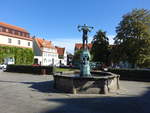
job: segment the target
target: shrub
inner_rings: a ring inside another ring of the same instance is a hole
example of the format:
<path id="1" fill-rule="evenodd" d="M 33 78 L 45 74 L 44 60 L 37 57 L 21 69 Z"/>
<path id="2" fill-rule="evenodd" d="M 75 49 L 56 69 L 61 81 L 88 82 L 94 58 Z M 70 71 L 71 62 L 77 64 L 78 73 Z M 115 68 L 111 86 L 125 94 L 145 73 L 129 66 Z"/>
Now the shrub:
<path id="1" fill-rule="evenodd" d="M 48 66 L 38 66 L 24 65 L 8 65 L 7 68 L 7 70 L 5 71 L 10 72 L 14 72 L 23 73 L 38 74 L 48 74 L 46 75 L 54 74 L 55 70 L 55 67 L 51 66 L 52 67 Z"/>
<path id="2" fill-rule="evenodd" d="M 34 58 L 33 50 L 29 48 L 22 48 L 16 47 L 4 46 L 0 46 L 0 63 L 3 63 L 3 59 L 9 57 L 14 57 L 15 59 L 15 64 L 20 65 L 20 64 L 29 65 L 30 63 L 30 66 L 33 62 L 33 56 Z"/>
<path id="3" fill-rule="evenodd" d="M 131 80 L 146 81 L 150 81 L 150 70 L 148 69 L 109 69 L 108 71 L 112 72 L 113 73 L 119 74 L 120 75 L 120 79 L 125 80 Z"/>

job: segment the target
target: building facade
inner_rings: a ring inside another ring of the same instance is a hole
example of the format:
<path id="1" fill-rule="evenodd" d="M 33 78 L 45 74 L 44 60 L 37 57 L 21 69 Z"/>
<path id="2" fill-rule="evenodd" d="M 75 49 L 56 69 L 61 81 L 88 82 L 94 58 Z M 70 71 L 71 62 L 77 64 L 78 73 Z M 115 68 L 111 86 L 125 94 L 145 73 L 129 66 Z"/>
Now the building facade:
<path id="1" fill-rule="evenodd" d="M 66 49 L 61 47 L 55 46 L 57 50 L 58 56 L 58 62 L 59 66 L 63 65 L 67 65 L 67 54 Z"/>
<path id="2" fill-rule="evenodd" d="M 72 66 L 73 56 L 73 54 L 69 53 L 67 53 L 67 65 Z"/>
<path id="3" fill-rule="evenodd" d="M 82 43 L 77 43 L 75 44 L 74 53 L 77 52 L 77 51 L 82 49 L 83 45 Z M 89 50 L 91 50 L 92 46 L 92 44 L 90 43 L 87 45 Z"/>
<path id="4" fill-rule="evenodd" d="M 30 33 L 24 29 L 16 26 L 1 22 L 0 23 L 0 46 L 3 47 L 1 46 L 5 47 L 3 46 L 13 47 L 24 48 L 28 48 L 32 49 L 33 44 L 32 42 L 32 38 L 30 37 Z M 15 58 L 13 57 L 7 57 L 5 58 L 4 59 L 5 63 L 6 63 L 13 62 L 9 64 L 13 64 L 15 62 Z"/>
<path id="5" fill-rule="evenodd" d="M 0 45 L 9 46 L 13 46 L 27 48 L 32 48 L 32 38 L 30 36 L 29 32 L 22 28 L 8 24 L 0 22 Z"/>
<path id="6" fill-rule="evenodd" d="M 57 48 L 56 50 L 55 46 L 53 46 L 52 42 L 41 38 L 35 38 L 34 36 L 33 40 L 33 44 L 34 56 L 34 63 L 37 64 L 45 66 L 54 65 L 58 66 L 59 65 L 58 61 L 58 57 Z"/>

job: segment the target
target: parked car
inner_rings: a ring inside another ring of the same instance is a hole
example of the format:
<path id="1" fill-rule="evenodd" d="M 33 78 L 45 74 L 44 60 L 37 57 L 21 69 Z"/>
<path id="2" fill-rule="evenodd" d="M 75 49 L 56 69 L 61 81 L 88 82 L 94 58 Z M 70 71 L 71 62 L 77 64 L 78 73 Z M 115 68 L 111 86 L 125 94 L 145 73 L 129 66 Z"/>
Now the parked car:
<path id="1" fill-rule="evenodd" d="M 6 64 L 0 64 L 0 70 L 1 68 L 4 72 L 6 70 L 7 66 Z"/>
<path id="2" fill-rule="evenodd" d="M 99 62 L 90 62 L 90 66 L 92 70 L 100 70 L 101 68 L 101 63 Z"/>

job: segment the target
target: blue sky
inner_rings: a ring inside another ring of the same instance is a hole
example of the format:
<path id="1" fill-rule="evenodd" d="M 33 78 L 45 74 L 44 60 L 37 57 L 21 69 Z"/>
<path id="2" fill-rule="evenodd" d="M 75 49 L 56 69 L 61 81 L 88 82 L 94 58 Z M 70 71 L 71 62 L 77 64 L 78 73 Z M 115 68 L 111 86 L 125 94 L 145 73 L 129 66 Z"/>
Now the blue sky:
<path id="1" fill-rule="evenodd" d="M 55 45 L 62 46 L 62 47 L 66 46 L 69 52 L 73 52 L 74 44 L 74 43 L 79 42 L 81 42 L 81 38 L 82 34 L 78 32 L 77 27 L 78 24 L 82 25 L 85 23 L 89 25 L 94 27 L 94 30 L 89 35 L 89 40 L 92 40 L 93 35 L 100 29 L 101 29 L 107 32 L 107 34 L 110 38 L 112 44 L 112 37 L 116 36 L 115 29 L 115 28 L 121 20 L 122 15 L 123 15 L 135 8 L 143 8 L 150 9 L 150 0 L 1 0 L 0 3 L 1 5 L 0 10 L 1 12 L 0 17 L 0 21 L 19 26 L 24 28 L 29 31 L 32 35 L 36 35 L 37 37 L 41 37 L 54 42 Z"/>

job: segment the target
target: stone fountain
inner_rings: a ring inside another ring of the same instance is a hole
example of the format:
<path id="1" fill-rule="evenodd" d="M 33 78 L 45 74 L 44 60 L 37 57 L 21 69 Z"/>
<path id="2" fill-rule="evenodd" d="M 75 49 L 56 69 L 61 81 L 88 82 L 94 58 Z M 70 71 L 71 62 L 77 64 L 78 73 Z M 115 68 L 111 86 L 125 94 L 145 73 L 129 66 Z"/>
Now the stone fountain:
<path id="1" fill-rule="evenodd" d="M 119 75 L 108 72 L 91 72 L 90 69 L 90 52 L 89 52 L 87 44 L 88 44 L 88 32 L 92 32 L 90 31 L 94 28 L 92 27 L 90 27 L 85 24 L 82 26 L 78 26 L 78 29 L 80 32 L 83 31 L 83 37 L 82 35 L 83 45 L 82 52 L 80 56 L 80 73 L 60 73 L 56 73 L 53 75 L 54 79 L 54 88 L 60 90 L 64 92 L 76 94 L 78 93 L 91 94 L 108 94 L 106 93 L 117 91 L 119 88 Z"/>

